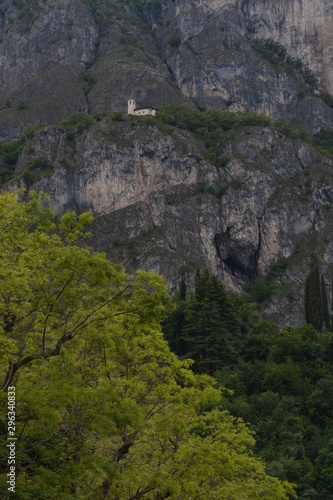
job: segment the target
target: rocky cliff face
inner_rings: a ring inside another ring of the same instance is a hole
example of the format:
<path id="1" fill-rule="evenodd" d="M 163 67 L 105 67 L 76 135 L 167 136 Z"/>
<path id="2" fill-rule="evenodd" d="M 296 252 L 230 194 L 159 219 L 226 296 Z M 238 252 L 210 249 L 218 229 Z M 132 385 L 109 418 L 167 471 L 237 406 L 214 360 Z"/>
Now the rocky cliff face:
<path id="1" fill-rule="evenodd" d="M 310 1 L 298 0 L 263 0 L 254 2 L 248 0 L 241 2 L 241 6 L 248 33 L 259 38 L 273 38 L 285 46 L 293 57 L 300 59 L 308 65 L 319 78 L 322 85 L 328 92 L 333 93 L 333 69 L 332 65 L 333 55 L 333 3 L 329 0 L 314 0 Z"/>
<path id="2" fill-rule="evenodd" d="M 21 33 L 20 12 L 14 6 L 10 6 L 0 18 L 0 32 L 2 41 L 0 45 L 0 62 L 1 66 L 0 87 L 0 135 L 8 140 L 21 135 L 27 126 L 39 123 L 57 122 L 75 112 L 88 110 L 85 96 L 80 84 L 80 74 L 85 69 L 86 63 L 94 58 L 98 31 L 90 12 L 82 2 L 58 2 L 58 7 L 46 9 L 31 26 L 28 32 Z"/>
<path id="3" fill-rule="evenodd" d="M 301 60 L 311 68 L 319 78 L 322 89 L 332 91 L 333 80 L 332 63 L 333 40 L 332 36 L 333 8 L 329 1 L 320 2 L 283 0 L 278 2 L 261 1 L 255 2 L 218 0 L 214 1 L 197 1 L 189 2 L 182 0 L 170 4 L 165 14 L 170 24 L 180 35 L 183 42 L 175 53 L 170 56 L 169 63 L 178 86 L 183 94 L 194 100 L 200 106 L 210 109 L 228 109 L 233 111 L 260 112 L 276 118 L 284 118 L 296 125 L 303 124 L 311 133 L 315 133 L 322 127 L 333 127 L 332 110 L 323 111 L 323 103 L 314 96 L 307 99 L 310 112 L 303 111 L 303 103 L 299 105 L 300 90 L 305 84 L 302 79 L 270 64 L 257 55 L 252 47 L 253 38 L 273 39 L 284 46 L 291 57 Z"/>
<path id="4" fill-rule="evenodd" d="M 253 38 L 271 38 L 284 45 L 291 57 L 299 59 L 314 71 L 319 79 L 321 90 L 332 91 L 333 80 L 332 63 L 333 42 L 331 37 L 333 18 L 332 7 L 329 0 L 265 1 L 256 2 L 217 0 L 213 1 L 183 0 L 163 2 L 160 16 L 154 12 L 134 10 L 121 1 L 115 4 L 105 0 L 105 12 L 94 14 L 84 0 L 33 0 L 34 7 L 29 14 L 32 20 L 27 26 L 22 19 L 24 12 L 10 2 L 4 2 L 0 17 L 0 62 L 1 66 L 0 97 L 0 138 L 11 139 L 19 136 L 28 125 L 44 122 L 55 123 L 75 112 L 92 112 L 116 109 L 126 112 L 127 100 L 131 95 L 140 103 L 159 107 L 164 104 L 185 102 L 208 109 L 228 109 L 232 111 L 260 112 L 275 118 L 283 118 L 298 126 L 302 125 L 312 134 L 320 128 L 333 128 L 333 111 L 309 89 L 301 74 L 287 71 L 284 66 L 272 65 L 252 49 Z"/>
<path id="5" fill-rule="evenodd" d="M 333 50 L 333 6 L 330 0 L 259 0 L 255 1 L 245 0 L 194 0 L 190 2 L 185 0 L 178 0 L 168 5 L 169 20 L 174 19 L 175 26 L 182 34 L 185 39 L 199 35 L 207 28 L 207 24 L 213 25 L 217 21 L 229 40 L 241 37 L 273 39 L 279 42 L 288 49 L 291 56 L 302 60 L 315 72 L 324 88 L 329 92 L 333 92 L 333 70 L 332 66 Z M 222 44 L 214 45 L 214 50 L 219 49 Z"/>
<path id="6" fill-rule="evenodd" d="M 244 284 L 267 273 L 273 263 L 282 258 L 287 259 L 287 271 L 275 279 L 278 286 L 274 299 L 268 310 L 269 317 L 279 322 L 302 323 L 304 277 L 307 271 L 309 250 L 317 247 L 326 268 L 333 263 L 333 246 L 329 235 L 333 234 L 333 211 L 332 162 L 323 157 L 302 141 L 293 141 L 268 128 L 248 127 L 238 130 L 224 150 L 230 159 L 224 167 L 217 167 L 204 159 L 202 143 L 192 134 L 175 130 L 169 134 L 163 133 L 156 128 L 132 120 L 122 123 L 114 122 L 111 126 L 106 120 L 93 124 L 88 130 L 77 135 L 75 146 L 69 145 L 65 132 L 55 128 L 42 129 L 26 146 L 17 165 L 17 175 L 21 174 L 32 156 L 45 155 L 54 169 L 34 184 L 34 188 L 50 194 L 50 206 L 59 214 L 67 209 L 92 210 L 96 216 L 94 227 L 94 249 L 106 251 L 110 258 L 123 262 L 130 272 L 138 268 L 152 269 L 165 275 L 173 289 L 178 287 L 181 273 L 191 284 L 197 267 L 207 267 L 220 276 L 229 288 L 241 291 Z"/>
<path id="7" fill-rule="evenodd" d="M 54 124 L 40 129 L 27 143 L 16 165 L 16 181 L 10 185 L 30 185 L 49 194 L 51 207 L 59 214 L 68 209 L 93 210 L 95 217 L 93 248 L 106 251 L 109 257 L 125 264 L 129 272 L 139 268 L 152 269 L 165 275 L 174 291 L 182 273 L 191 284 L 196 267 L 207 267 L 219 275 L 230 288 L 240 291 L 244 285 L 271 272 L 275 294 L 265 313 L 274 321 L 299 324 L 303 322 L 303 289 L 310 250 L 317 249 L 325 272 L 333 264 L 332 223 L 333 208 L 332 163 L 302 141 L 289 139 L 270 128 L 245 127 L 235 130 L 224 151 L 226 162 L 218 168 L 206 159 L 203 145 L 195 135 L 175 129 L 169 134 L 135 119 L 122 118 L 113 111 L 126 111 L 128 98 L 133 95 L 139 104 L 148 104 L 157 108 L 164 104 L 183 103 L 212 110 L 259 112 L 275 118 L 282 118 L 315 134 L 320 128 L 333 129 L 333 111 L 318 95 L 319 91 L 332 91 L 332 7 L 329 0 L 270 0 L 251 2 L 243 0 L 179 0 L 164 2 L 160 11 L 131 9 L 125 2 L 105 2 L 105 9 L 99 15 L 82 0 L 34 0 L 34 16 L 25 18 L 18 7 L 7 0 L 0 11 L 0 138 L 10 140 L 20 136 L 27 126 L 42 123 Z M 271 38 L 283 45 L 291 57 L 299 59 L 315 72 L 320 82 L 318 90 L 311 89 L 301 73 L 265 59 L 252 47 L 254 38 Z M 76 112 L 84 112 L 91 116 L 92 125 L 74 131 L 56 123 Z M 272 264 L 284 258 L 283 272 L 272 275 Z"/>

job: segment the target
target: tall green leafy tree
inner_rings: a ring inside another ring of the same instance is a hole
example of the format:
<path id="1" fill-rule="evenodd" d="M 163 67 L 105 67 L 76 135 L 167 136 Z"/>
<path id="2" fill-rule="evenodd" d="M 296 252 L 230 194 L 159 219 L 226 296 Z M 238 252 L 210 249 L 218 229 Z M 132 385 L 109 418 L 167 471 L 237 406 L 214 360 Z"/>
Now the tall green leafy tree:
<path id="1" fill-rule="evenodd" d="M 6 404 L 8 387 L 16 386 L 16 497 L 24 499 L 49 498 L 102 498 L 119 500 L 201 498 L 221 499 L 258 498 L 282 500 L 294 495 L 292 486 L 266 474 L 263 464 L 252 456 L 254 440 L 244 423 L 221 409 L 221 393 L 208 375 L 196 375 L 189 369 L 191 361 L 180 361 L 168 348 L 160 328 L 169 300 L 165 281 L 152 273 L 138 272 L 135 277 L 128 276 L 120 266 L 112 265 L 103 254 L 95 253 L 81 243 L 92 215 L 67 213 L 59 220 L 44 206 L 45 198 L 34 195 L 29 202 L 20 202 L 15 193 L 0 194 L 0 296 L 0 371 L 3 387 L 0 398 L 0 427 L 6 429 Z M 0 489 L 5 492 L 7 488 L 6 434 L 0 433 Z"/>

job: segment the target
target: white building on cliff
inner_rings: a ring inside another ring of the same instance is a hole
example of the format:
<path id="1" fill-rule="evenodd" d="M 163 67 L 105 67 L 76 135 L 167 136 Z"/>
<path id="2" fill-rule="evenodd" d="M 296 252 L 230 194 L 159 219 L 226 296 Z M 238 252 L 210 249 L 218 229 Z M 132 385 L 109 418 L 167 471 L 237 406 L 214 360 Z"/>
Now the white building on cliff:
<path id="1" fill-rule="evenodd" d="M 129 99 L 128 102 L 128 114 L 139 115 L 149 115 L 154 116 L 156 113 L 156 109 L 149 107 L 137 108 L 136 105 L 136 101 L 133 99 Z"/>

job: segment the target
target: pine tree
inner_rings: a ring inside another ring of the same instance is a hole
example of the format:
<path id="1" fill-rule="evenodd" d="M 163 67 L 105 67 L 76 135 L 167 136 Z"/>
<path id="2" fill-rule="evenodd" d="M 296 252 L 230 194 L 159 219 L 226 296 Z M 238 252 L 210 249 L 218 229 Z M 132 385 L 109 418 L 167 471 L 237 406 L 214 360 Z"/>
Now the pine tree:
<path id="1" fill-rule="evenodd" d="M 318 260 L 315 254 L 311 254 L 311 259 L 310 272 L 306 278 L 305 289 L 305 318 L 306 322 L 313 325 L 317 330 L 321 331 L 323 324 L 323 308 L 321 288 L 320 282 L 319 267 Z"/>
<path id="2" fill-rule="evenodd" d="M 184 276 L 181 279 L 180 290 L 179 292 L 180 296 L 180 300 L 185 301 L 186 299 L 186 284 Z"/>
<path id="3" fill-rule="evenodd" d="M 231 300 L 223 284 L 217 277 L 210 274 L 207 269 L 202 273 L 197 273 L 195 280 L 195 291 L 188 303 L 186 310 L 186 323 L 182 331 L 182 336 L 186 340 L 188 347 L 188 357 L 194 359 L 196 363 L 194 367 L 197 372 L 202 372 L 212 374 L 221 368 L 223 364 L 232 362 L 234 355 L 234 350 L 233 346 L 235 337 L 238 333 L 239 329 L 238 319 Z"/>
<path id="4" fill-rule="evenodd" d="M 306 276 L 305 287 L 305 297 L 304 301 L 305 311 L 305 320 L 307 324 L 310 324 L 312 319 L 311 312 L 310 283 L 310 274 Z"/>
<path id="5" fill-rule="evenodd" d="M 182 277 L 179 292 L 176 293 L 174 301 L 175 305 L 175 309 L 169 313 L 163 325 L 163 334 L 168 343 L 171 350 L 179 356 L 185 356 L 188 350 L 187 343 L 181 335 L 182 330 L 185 325 L 186 294 L 186 285 L 184 277 Z"/>
<path id="6" fill-rule="evenodd" d="M 325 325 L 327 330 L 331 329 L 330 328 L 330 320 L 328 306 L 328 302 L 326 289 L 325 280 L 323 275 L 321 275 L 321 298 L 322 306 L 323 322 Z"/>
<path id="7" fill-rule="evenodd" d="M 333 269 L 331 272 L 331 330 L 333 334 Z"/>

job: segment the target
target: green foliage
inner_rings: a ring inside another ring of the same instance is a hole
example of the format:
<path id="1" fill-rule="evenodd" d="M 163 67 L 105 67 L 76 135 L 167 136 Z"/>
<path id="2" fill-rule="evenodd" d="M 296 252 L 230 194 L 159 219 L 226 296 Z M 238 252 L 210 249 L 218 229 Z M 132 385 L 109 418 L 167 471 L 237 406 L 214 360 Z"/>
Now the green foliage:
<path id="1" fill-rule="evenodd" d="M 15 167 L 18 160 L 20 154 L 28 140 L 32 137 L 39 127 L 31 127 L 27 129 L 20 139 L 10 142 L 0 141 L 0 184 L 1 185 L 7 182 L 13 178 L 15 174 Z"/>
<path id="2" fill-rule="evenodd" d="M 316 77 L 310 69 L 304 65 L 302 61 L 298 59 L 294 59 L 287 55 L 287 50 L 279 43 L 271 39 L 255 39 L 252 44 L 253 49 L 262 57 L 271 63 L 274 67 L 282 67 L 287 73 L 296 73 L 300 74 L 311 92 L 318 88 L 318 82 Z"/>
<path id="3" fill-rule="evenodd" d="M 265 277 L 263 278 L 259 278 L 246 284 L 244 288 L 247 293 L 248 293 L 248 297 L 250 302 L 254 302 L 258 305 L 269 302 L 271 299 L 273 293 L 274 287 L 273 283 Z"/>
<path id="4" fill-rule="evenodd" d="M 333 108 L 333 96 L 331 94 L 327 93 L 321 93 L 319 97 L 330 107 Z"/>
<path id="5" fill-rule="evenodd" d="M 309 141 L 310 140 L 308 135 L 306 131 L 305 130 L 301 128 L 297 129 L 293 128 L 290 124 L 281 119 L 274 121 L 272 125 L 272 128 L 287 137 L 291 139 L 300 139 L 305 141 Z"/>
<path id="6" fill-rule="evenodd" d="M 299 328 L 287 327 L 280 329 L 274 324 L 261 320 L 255 307 L 236 294 L 228 293 L 228 298 L 236 319 L 232 335 L 229 341 L 232 348 L 232 356 L 224 356 L 215 375 L 221 386 L 227 388 L 223 394 L 223 407 L 229 410 L 234 416 L 243 418 L 256 433 L 256 454 L 267 462 L 269 473 L 273 476 L 297 483 L 297 492 L 301 500 L 312 499 L 325 500 L 332 497 L 333 493 L 331 469 L 333 414 L 333 338 L 331 333 L 318 333 L 311 324 Z M 187 311 L 193 311 L 194 297 L 196 297 L 196 311 L 190 313 L 209 335 L 211 341 L 208 346 L 217 358 L 224 350 L 219 340 L 212 335 L 214 325 L 219 329 L 215 312 L 205 295 L 205 287 L 197 285 L 195 294 L 187 300 L 175 301 L 176 309 L 170 313 L 166 321 L 169 337 L 173 327 L 173 339 L 179 338 L 180 331 L 187 331 L 189 323 L 194 330 L 196 325 Z M 197 345 L 183 344 L 181 355 L 185 357 L 191 352 L 201 352 L 205 347 L 201 338 L 197 336 Z M 287 266 L 284 258 L 269 269 L 272 277 L 282 274 Z M 180 311 L 184 311 L 182 323 L 177 323 Z M 200 312 L 206 299 L 205 314 L 200 318 Z M 205 371 L 205 364 L 201 363 L 201 370 Z M 173 349 L 178 344 L 169 344 Z"/>
<path id="7" fill-rule="evenodd" d="M 325 282 L 320 276 L 319 271 L 319 265 L 318 260 L 315 254 L 311 254 L 311 258 L 310 271 L 306 278 L 304 303 L 305 307 L 305 320 L 308 324 L 312 324 L 318 331 L 321 331 L 325 321 L 327 329 L 329 329 L 329 319 L 327 298 Z"/>
<path id="8" fill-rule="evenodd" d="M 284 62 L 287 56 L 287 50 L 279 43 L 271 39 L 254 39 L 252 45 L 253 49 L 262 57 L 270 62 L 271 64 L 276 65 Z"/>
<path id="9" fill-rule="evenodd" d="M 80 133 L 89 128 L 93 121 L 92 117 L 85 113 L 77 113 L 72 115 L 66 120 L 62 120 L 60 123 L 60 127 L 64 130 L 68 132 L 76 133 Z"/>
<path id="10" fill-rule="evenodd" d="M 218 198 L 222 198 L 222 197 L 225 193 L 231 184 L 230 182 L 225 181 L 221 181 L 217 183 L 216 182 L 213 186 L 207 183 L 199 184 L 195 186 L 195 193 L 198 194 L 206 194 L 214 196 Z"/>
<path id="11" fill-rule="evenodd" d="M 107 28 L 117 20 L 125 20 L 130 22 L 146 32 L 151 30 L 147 16 L 153 15 L 158 22 L 160 21 L 162 2 L 161 0 L 84 0 L 90 9 L 99 28 L 101 33 L 104 33 Z M 128 7 L 130 7 L 130 11 L 128 11 Z"/>
<path id="12" fill-rule="evenodd" d="M 119 38 L 119 41 L 120 43 L 125 45 L 128 44 L 128 38 L 125 34 L 121 34 Z"/>
<path id="13" fill-rule="evenodd" d="M 83 84 L 82 89 L 85 95 L 89 95 L 88 94 L 95 84 L 96 83 L 96 79 L 90 72 L 86 71 L 82 71 L 81 73 L 81 77 L 84 83 Z"/>
<path id="14" fill-rule="evenodd" d="M 313 145 L 322 153 L 332 159 L 333 159 L 333 131 L 331 130 L 319 130 L 321 131 L 314 135 L 313 140 Z"/>
<path id="15" fill-rule="evenodd" d="M 324 275 L 321 275 L 321 297 L 322 307 L 323 323 L 328 331 L 329 329 L 330 331 L 330 320 L 328 306 L 328 301 L 326 287 Z"/>
<path id="16" fill-rule="evenodd" d="M 13 6 L 17 9 L 19 13 L 18 17 L 20 24 L 22 34 L 29 32 L 31 27 L 38 18 L 45 12 L 46 7 L 44 1 L 42 2 L 39 0 L 4 0 L 2 8 L 5 13 L 9 6 Z"/>
<path id="17" fill-rule="evenodd" d="M 225 111 L 216 111 L 206 112 L 197 110 L 185 105 L 171 105 L 160 108 L 157 113 L 155 119 L 149 120 L 153 123 L 157 124 L 162 130 L 169 131 L 173 131 L 171 127 L 175 127 L 187 130 L 198 135 L 204 142 L 207 158 L 218 166 L 223 166 L 229 161 L 223 152 L 223 149 L 229 140 L 231 131 L 243 126 L 270 126 L 270 119 L 263 115 L 239 113 L 233 113 Z M 166 130 L 165 127 L 170 127 Z"/>
<path id="18" fill-rule="evenodd" d="M 206 155 L 207 159 L 216 165 L 222 167 L 226 165 L 229 159 L 223 152 L 225 145 L 231 140 L 233 131 L 243 127 L 249 126 L 268 127 L 280 133 L 293 140 L 298 139 L 311 143 L 311 139 L 305 130 L 301 128 L 296 129 L 283 120 L 272 121 L 266 116 L 253 113 L 234 113 L 226 111 L 211 111 L 207 112 L 198 110 L 185 105 L 171 105 L 160 108 L 157 112 L 156 117 L 147 117 L 139 118 L 142 122 L 151 125 L 157 125 L 163 132 L 172 133 L 175 127 L 189 131 L 197 135 L 204 143 L 206 150 Z M 328 157 L 333 158 L 333 131 L 321 131 L 313 137 L 312 143 L 317 150 Z"/>
<path id="19" fill-rule="evenodd" d="M 120 111 L 113 111 L 111 117 L 112 115 L 112 120 L 116 122 L 120 122 L 124 121 L 124 114 Z"/>
<path id="20" fill-rule="evenodd" d="M 185 306 L 183 300 L 171 320 L 174 324 L 173 328 L 167 323 L 165 327 L 167 337 L 173 348 L 178 348 L 178 354 L 185 355 L 195 360 L 194 371 L 201 373 L 214 374 L 227 361 L 232 361 L 234 354 L 233 346 L 234 338 L 238 331 L 238 319 L 235 314 L 233 305 L 221 281 L 215 276 L 211 275 L 207 270 L 202 273 L 197 273 L 195 281 L 195 290 Z"/>
<path id="21" fill-rule="evenodd" d="M 179 47 L 181 43 L 181 39 L 178 33 L 174 32 L 169 36 L 168 41 L 168 42 L 171 47 L 175 49 Z"/>
<path id="22" fill-rule="evenodd" d="M 25 183 L 26 187 L 30 187 L 42 174 L 44 176 L 50 173 L 53 173 L 54 169 L 52 164 L 48 160 L 46 157 L 39 157 L 26 164 L 25 171 L 23 176 Z"/>
<path id="23" fill-rule="evenodd" d="M 19 99 L 16 104 L 16 109 L 21 111 L 27 109 L 28 105 L 26 101 L 23 99 Z"/>
<path id="24" fill-rule="evenodd" d="M 277 277 L 283 275 L 288 265 L 288 260 L 284 258 L 279 258 L 276 262 L 272 263 L 269 270 L 264 277 L 259 278 L 246 284 L 244 288 L 247 293 L 247 300 L 255 303 L 259 306 L 270 301 L 275 291 L 276 287 L 274 283 Z"/>
<path id="25" fill-rule="evenodd" d="M 149 500 L 191 498 L 206 498 L 226 500 L 230 498 L 285 500 L 294 495 L 292 485 L 266 475 L 263 463 L 252 456 L 254 440 L 244 423 L 221 409 L 221 392 L 209 376 L 192 374 L 189 361 L 182 361 L 170 352 L 163 338 L 160 325 L 165 316 L 169 301 L 166 281 L 150 272 L 139 272 L 132 278 L 118 265 L 112 265 L 103 254 L 94 253 L 84 244 L 87 226 L 92 220 L 92 214 L 67 212 L 59 220 L 45 207 L 46 197 L 32 193 L 30 201 L 21 203 L 12 191 L 0 195 L 0 275 L 2 286 L 0 298 L 0 376 L 4 389 L 1 393 L 0 422 L 4 429 L 7 418 L 7 388 L 15 385 L 16 399 L 16 493 L 19 498 L 31 499 L 40 498 L 145 498 Z M 0 488 L 6 492 L 7 470 L 6 432 L 2 432 L 0 438 Z"/>

